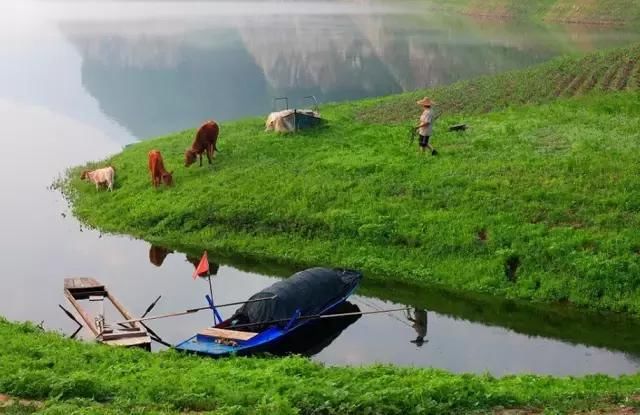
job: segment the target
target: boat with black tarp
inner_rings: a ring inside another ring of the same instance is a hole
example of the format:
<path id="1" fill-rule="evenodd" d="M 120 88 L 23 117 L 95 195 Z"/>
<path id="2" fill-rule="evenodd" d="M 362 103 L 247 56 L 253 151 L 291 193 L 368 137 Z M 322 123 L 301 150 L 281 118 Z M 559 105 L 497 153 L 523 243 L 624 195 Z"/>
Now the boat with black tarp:
<path id="1" fill-rule="evenodd" d="M 311 325 L 324 317 L 336 316 L 331 313 L 338 309 L 354 291 L 362 279 L 362 274 L 357 271 L 342 269 L 320 268 L 312 268 L 298 272 L 286 280 L 280 281 L 255 294 L 229 318 L 203 330 L 175 346 L 177 350 L 211 356 L 244 355 L 269 351 L 279 345 L 300 329 Z"/>

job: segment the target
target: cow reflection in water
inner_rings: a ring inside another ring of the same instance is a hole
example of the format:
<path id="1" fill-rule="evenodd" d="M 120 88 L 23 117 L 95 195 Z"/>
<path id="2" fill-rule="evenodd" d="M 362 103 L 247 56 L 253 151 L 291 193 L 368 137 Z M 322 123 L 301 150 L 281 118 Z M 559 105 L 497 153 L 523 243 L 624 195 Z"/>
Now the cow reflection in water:
<path id="1" fill-rule="evenodd" d="M 159 246 L 151 245 L 149 252 L 149 260 L 154 266 L 160 267 L 163 263 L 166 257 L 170 253 L 175 252 Z"/>
<path id="2" fill-rule="evenodd" d="M 412 326 L 416 332 L 417 336 L 415 340 L 411 340 L 411 343 L 415 343 L 420 348 L 425 342 L 429 341 L 424 339 L 427 335 L 427 311 L 423 309 L 413 308 L 413 314 L 409 311 L 407 311 L 407 319 L 413 323 Z"/>
<path id="3" fill-rule="evenodd" d="M 194 269 L 197 269 L 198 265 L 199 265 L 200 259 L 199 257 L 194 257 L 187 254 L 186 256 L 186 260 L 194 266 Z M 219 264 L 213 262 L 209 262 L 209 267 L 210 275 L 217 275 L 217 273 L 219 268 Z"/>

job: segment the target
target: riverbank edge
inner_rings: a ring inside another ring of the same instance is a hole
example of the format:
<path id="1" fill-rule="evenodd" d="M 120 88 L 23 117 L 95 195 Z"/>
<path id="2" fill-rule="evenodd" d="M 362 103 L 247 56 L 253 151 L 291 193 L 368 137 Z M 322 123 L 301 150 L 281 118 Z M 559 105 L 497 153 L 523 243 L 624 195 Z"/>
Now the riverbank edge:
<path id="1" fill-rule="evenodd" d="M 627 70 L 626 61 L 638 67 L 637 57 L 640 53 L 640 45 L 603 52 L 598 52 L 583 56 L 562 57 L 533 68 L 470 81 L 463 81 L 447 86 L 435 88 L 432 92 L 445 111 L 469 113 L 485 112 L 490 105 L 500 111 L 510 99 L 520 105 L 530 102 L 529 106 L 566 98 L 566 92 L 538 102 L 537 91 L 560 90 L 575 83 L 574 79 L 588 83 L 590 88 L 599 87 L 609 89 L 613 87 L 635 90 L 640 85 L 639 70 Z M 86 224 L 106 232 L 123 233 L 169 248 L 196 252 L 203 247 L 226 256 L 245 258 L 255 262 L 267 261 L 299 268 L 323 264 L 328 266 L 335 265 L 327 262 L 325 253 L 315 251 L 301 254 L 291 251 L 294 245 L 300 247 L 304 246 L 305 240 L 292 241 L 287 238 L 287 231 L 282 231 L 280 236 L 272 235 L 261 243 L 250 242 L 257 236 L 250 236 L 245 228 L 240 230 L 218 223 L 211 230 L 210 235 L 224 235 L 226 239 L 211 238 L 203 239 L 194 235 L 186 239 L 184 232 L 169 228 L 161 234 L 141 231 L 140 227 L 105 220 L 81 195 L 93 197 L 98 195 L 93 189 L 81 183 L 76 176 L 80 167 L 68 169 L 67 175 L 57 185 L 68 199 L 75 215 Z M 369 114 L 381 114 L 382 119 L 392 113 L 390 108 L 401 108 L 400 114 L 407 114 L 414 101 L 413 97 L 426 91 L 420 91 L 379 98 L 325 105 L 325 111 L 342 114 L 332 122 L 334 126 L 345 124 L 348 119 L 359 118 L 362 110 Z M 435 287 L 443 288 L 452 292 L 487 293 L 507 298 L 515 298 L 542 303 L 554 300 L 517 296 L 507 290 L 488 287 L 469 289 L 451 284 L 446 280 L 411 278 L 409 274 L 399 276 L 391 264 L 375 261 L 375 267 L 362 267 L 368 278 L 384 280 L 392 276 L 402 282 L 423 288 Z M 256 117 L 224 123 L 224 132 L 243 136 L 259 127 L 262 121 Z M 185 138 L 192 135 L 193 131 L 189 130 L 130 146 L 114 157 L 126 154 L 132 150 L 162 142 Z M 602 311 L 630 311 L 615 309 L 604 304 L 584 303 L 580 306 Z M 121 200 L 117 205 L 127 204 L 134 209 L 136 203 L 145 200 L 139 197 Z M 568 88 L 572 94 L 588 93 L 586 88 Z M 474 96 L 461 96 L 460 92 L 466 89 L 477 91 Z M 613 62 L 620 75 L 614 77 L 608 67 Z M 486 90 L 491 100 L 481 100 L 477 98 Z M 84 201 L 82 209 L 78 209 L 78 201 Z M 562 77 L 553 77 L 553 73 L 561 73 Z M 518 91 L 514 93 L 513 85 L 518 85 Z M 580 72 L 589 71 L 589 77 Z M 495 85 L 503 85 L 503 91 Z M 311 131 L 307 136 L 317 134 Z M 619 78 L 620 82 L 610 82 Z M 630 315 L 638 315 L 631 310 Z"/>
<path id="2" fill-rule="evenodd" d="M 454 374 L 434 369 L 402 368 L 378 365 L 363 367 L 328 367 L 300 357 L 211 359 L 182 355 L 173 351 L 150 353 L 139 350 L 116 348 L 66 339 L 58 334 L 44 331 L 29 323 L 13 323 L 0 318 L 0 393 L 17 398 L 39 401 L 35 409 L 49 413 L 150 413 L 176 413 L 212 411 L 217 414 L 355 414 L 372 413 L 399 414 L 500 413 L 506 409 L 526 409 L 530 414 L 545 411 L 572 412 L 616 407 L 640 408 L 640 374 L 615 378 L 601 375 L 557 378 L 549 376 L 516 375 L 498 378 L 487 375 Z"/>
<path id="3" fill-rule="evenodd" d="M 493 109 L 518 108 L 533 110 L 549 103 L 598 91 L 599 96 L 608 96 L 616 91 L 637 91 L 640 86 L 640 45 L 584 55 L 561 57 L 547 63 L 523 70 L 461 82 L 428 90 L 341 103 L 327 104 L 324 108 L 325 113 L 333 113 L 333 127 L 347 125 L 355 119 L 367 129 L 357 134 L 370 134 L 382 119 L 390 125 L 398 125 L 406 119 L 393 116 L 411 114 L 415 106 L 415 98 L 422 94 L 432 94 L 445 114 L 441 122 L 445 123 L 461 119 L 459 114 L 475 114 L 479 117 Z M 70 168 L 57 185 L 70 202 L 74 214 L 84 223 L 105 232 L 124 233 L 167 248 L 196 253 L 205 248 L 213 254 L 218 253 L 228 257 L 243 258 L 255 262 L 272 262 L 294 268 L 322 265 L 332 266 L 340 265 L 327 260 L 327 250 L 317 246 L 313 252 L 299 252 L 307 242 L 319 242 L 316 240 L 291 240 L 286 230 L 266 236 L 262 244 L 255 241 L 263 235 L 252 233 L 243 222 L 243 229 L 235 229 L 228 224 L 213 222 L 206 239 L 194 234 L 188 236 L 178 228 L 165 226 L 162 233 L 143 231 L 139 226 L 110 219 L 94 209 L 91 199 L 99 198 L 99 193 L 76 178 L 81 167 Z M 540 303 L 569 302 L 566 295 L 559 300 L 518 295 L 502 287 L 474 287 L 467 289 L 462 285 L 449 283 L 446 278 L 422 278 L 409 272 L 400 273 L 389 261 L 378 260 L 365 267 L 357 266 L 367 273 L 367 279 L 389 280 L 392 276 L 395 280 L 421 288 L 438 288 L 453 292 L 481 293 Z M 233 140 L 252 135 L 261 128 L 262 120 L 256 117 L 223 123 L 225 137 Z M 173 141 L 187 142 L 193 134 L 193 129 L 135 144 L 110 158 L 107 162 L 134 151 Z M 620 304 L 581 302 L 580 306 L 599 311 L 615 311 L 638 317 L 638 307 Z M 136 204 L 147 201 L 149 195 L 134 194 L 113 203 L 111 208 L 136 208 Z M 322 130 L 305 133 L 302 137 L 313 137 L 324 134 Z M 163 220 L 162 212 L 155 212 L 156 220 Z M 294 143 L 284 139 L 278 141 L 287 146 Z M 110 198 L 102 198 L 99 203 L 112 203 Z M 193 187 L 189 196 L 197 196 Z M 265 135 L 266 141 L 276 138 Z M 140 213 L 146 214 L 141 204 Z M 146 179 L 142 184 L 148 189 Z M 122 173 L 119 169 L 117 182 Z M 171 197 L 171 204 L 177 201 Z M 554 91 L 550 96 L 546 91 Z M 117 188 L 114 195 L 120 192 Z"/>

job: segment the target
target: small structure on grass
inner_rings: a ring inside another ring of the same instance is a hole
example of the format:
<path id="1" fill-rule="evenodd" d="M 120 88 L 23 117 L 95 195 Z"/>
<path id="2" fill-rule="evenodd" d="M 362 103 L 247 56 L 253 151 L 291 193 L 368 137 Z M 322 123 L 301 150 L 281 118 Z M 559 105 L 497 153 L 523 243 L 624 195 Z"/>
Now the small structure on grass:
<path id="1" fill-rule="evenodd" d="M 288 97 L 280 97 L 274 99 L 274 110 L 278 101 L 284 101 L 285 108 L 277 111 L 271 112 L 267 118 L 265 125 L 265 131 L 288 132 L 293 132 L 318 125 L 323 121 L 320 115 L 317 101 L 314 96 L 308 96 L 303 98 L 304 101 L 310 100 L 314 103 L 311 109 L 289 109 L 288 102 Z"/>

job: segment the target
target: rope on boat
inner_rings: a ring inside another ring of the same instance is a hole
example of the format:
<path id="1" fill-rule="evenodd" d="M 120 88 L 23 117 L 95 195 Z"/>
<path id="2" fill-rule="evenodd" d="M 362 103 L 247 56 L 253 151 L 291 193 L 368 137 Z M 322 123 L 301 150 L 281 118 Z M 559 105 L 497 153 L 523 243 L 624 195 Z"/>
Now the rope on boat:
<path id="1" fill-rule="evenodd" d="M 391 309 L 371 311 L 361 312 L 363 311 L 356 312 L 352 312 L 336 314 L 319 314 L 303 316 L 298 317 L 296 320 L 304 320 L 323 319 L 344 317 L 360 315 L 364 315 L 386 313 L 398 311 L 405 311 L 411 309 L 408 307 L 401 308 Z M 273 321 L 251 323 L 241 324 L 228 327 L 230 329 L 244 328 L 247 327 L 263 325 L 270 325 L 274 324 L 287 322 L 291 321 L 291 317 L 286 319 L 272 320 Z"/>
<path id="2" fill-rule="evenodd" d="M 369 301 L 365 301 L 364 298 L 359 298 L 357 301 L 375 310 L 384 310 L 379 306 L 375 305 L 373 302 Z M 389 317 L 407 326 L 408 327 L 413 328 L 413 326 L 405 321 L 405 320 L 401 319 L 394 315 L 389 314 Z M 410 310 L 409 306 L 407 309 Z"/>

